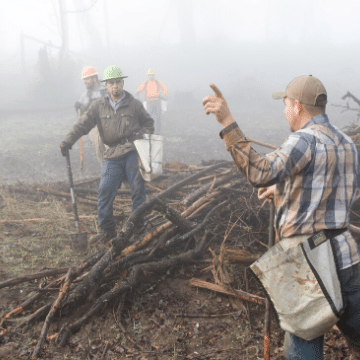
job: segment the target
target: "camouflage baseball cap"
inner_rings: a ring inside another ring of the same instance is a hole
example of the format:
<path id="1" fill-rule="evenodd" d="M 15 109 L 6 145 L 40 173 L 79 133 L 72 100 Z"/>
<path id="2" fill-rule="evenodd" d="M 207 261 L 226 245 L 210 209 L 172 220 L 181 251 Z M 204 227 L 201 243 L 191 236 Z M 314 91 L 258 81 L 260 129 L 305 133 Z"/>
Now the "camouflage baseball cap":
<path id="1" fill-rule="evenodd" d="M 317 106 L 325 106 L 327 102 L 327 93 L 325 88 L 321 81 L 315 77 L 311 75 L 306 75 L 295 78 L 287 87 L 285 91 L 273 92 L 272 98 L 276 100 L 281 99 L 287 97 L 292 99 L 297 100 L 301 103 L 306 105 Z"/>

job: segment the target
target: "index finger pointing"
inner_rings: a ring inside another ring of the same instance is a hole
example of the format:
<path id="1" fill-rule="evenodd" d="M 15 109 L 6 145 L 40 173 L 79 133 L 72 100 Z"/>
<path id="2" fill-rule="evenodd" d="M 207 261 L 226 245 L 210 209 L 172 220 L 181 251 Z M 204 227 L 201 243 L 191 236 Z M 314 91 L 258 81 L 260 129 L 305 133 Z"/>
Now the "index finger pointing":
<path id="1" fill-rule="evenodd" d="M 212 84 L 210 84 L 211 89 L 212 89 L 217 97 L 222 98 L 223 98 L 223 96 L 220 90 L 218 89 L 216 85 Z"/>

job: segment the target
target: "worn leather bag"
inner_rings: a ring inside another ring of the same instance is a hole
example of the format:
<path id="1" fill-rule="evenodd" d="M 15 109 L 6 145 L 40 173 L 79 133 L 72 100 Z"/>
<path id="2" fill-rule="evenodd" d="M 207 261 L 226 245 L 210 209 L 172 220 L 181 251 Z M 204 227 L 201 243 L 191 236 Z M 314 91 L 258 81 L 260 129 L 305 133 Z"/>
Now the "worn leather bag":
<path id="1" fill-rule="evenodd" d="M 343 311 L 344 304 L 342 295 L 340 282 L 331 239 L 322 232 L 310 237 L 306 236 L 299 236 L 283 239 L 266 252 L 262 257 L 252 264 L 250 268 L 260 281 L 265 289 L 277 313 L 281 328 L 286 331 L 306 340 L 311 340 L 323 334 L 332 328 L 338 321 Z"/>

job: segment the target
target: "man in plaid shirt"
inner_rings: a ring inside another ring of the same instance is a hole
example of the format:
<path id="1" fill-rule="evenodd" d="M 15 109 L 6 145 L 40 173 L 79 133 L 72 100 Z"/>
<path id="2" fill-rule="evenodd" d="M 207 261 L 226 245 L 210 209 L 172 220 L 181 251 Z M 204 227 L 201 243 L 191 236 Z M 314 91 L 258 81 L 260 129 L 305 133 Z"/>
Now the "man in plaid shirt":
<path id="1" fill-rule="evenodd" d="M 259 188 L 258 194 L 260 199 L 273 197 L 276 210 L 275 227 L 278 240 L 300 235 L 313 235 L 322 230 L 344 230 L 341 234 L 332 238 L 340 271 L 339 277 L 345 302 L 345 311 L 337 325 L 346 338 L 355 358 L 360 358 L 360 258 L 357 244 L 348 229 L 350 211 L 357 188 L 357 173 L 358 157 L 356 147 L 350 138 L 330 123 L 325 111 L 327 100 L 327 93 L 321 81 L 311 75 L 297 77 L 290 83 L 285 91 L 273 93 L 273 99 L 283 99 L 285 107 L 284 114 L 292 132 L 281 147 L 275 151 L 261 157 L 251 146 L 251 141 L 247 139 L 232 116 L 226 102 L 221 93 L 215 85 L 210 85 L 216 95 L 207 96 L 203 101 L 206 114 L 214 113 L 217 120 L 224 128 L 219 135 L 224 141 L 237 166 L 253 186 Z M 286 332 L 285 341 L 285 351 L 287 359 L 323 359 L 324 336 L 308 341 Z"/>

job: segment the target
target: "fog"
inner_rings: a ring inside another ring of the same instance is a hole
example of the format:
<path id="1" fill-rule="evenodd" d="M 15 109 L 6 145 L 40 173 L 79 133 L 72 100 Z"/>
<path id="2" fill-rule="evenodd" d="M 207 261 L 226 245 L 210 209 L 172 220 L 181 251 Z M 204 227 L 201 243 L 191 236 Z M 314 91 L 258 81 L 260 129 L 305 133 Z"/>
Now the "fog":
<path id="1" fill-rule="evenodd" d="M 2 10 L 0 23 L 2 98 L 17 103 L 16 97 L 25 95 L 22 90 L 33 91 L 37 81 L 46 88 L 50 85 L 63 93 L 70 93 L 73 97 L 84 89 L 79 75 L 84 65 L 94 65 L 101 75 L 105 67 L 112 64 L 120 66 L 128 77 L 125 88 L 132 93 L 146 78 L 146 70 L 152 66 L 157 72 L 157 78 L 167 85 L 171 97 L 178 92 L 192 92 L 196 98 L 202 98 L 209 92 L 208 84 L 213 81 L 235 105 L 246 106 L 258 102 L 266 104 L 271 101 L 271 93 L 285 87 L 293 77 L 304 74 L 312 74 L 320 78 L 328 89 L 330 102 L 336 102 L 347 90 L 360 95 L 359 68 L 358 64 L 360 29 L 356 0 L 340 1 L 304 0 L 300 2 L 280 0 L 231 1 L 201 0 L 142 0 L 130 1 L 108 0 L 2 0 Z M 39 50 L 45 46 L 40 41 L 57 47 L 47 46 L 46 50 L 50 66 L 48 70 L 41 69 Z M 70 102 L 71 96 L 63 96 L 58 101 Z M 32 101 L 41 101 L 32 95 Z M 65 59 L 59 65 L 59 57 Z M 24 36 L 22 46 L 20 36 Z"/>
<path id="2" fill-rule="evenodd" d="M 327 88 L 329 104 L 328 108 L 332 121 L 341 126 L 357 119 L 354 112 L 341 113 L 342 109 L 332 105 L 345 105 L 341 98 L 348 90 L 360 98 L 359 43 L 360 36 L 359 15 L 356 0 L 335 1 L 311 0 L 294 1 L 284 0 L 221 1 L 213 0 L 137 0 L 131 1 L 109 0 L 1 0 L 0 29 L 1 57 L 0 75 L 1 111 L 41 109 L 70 108 L 85 89 L 81 77 L 81 70 L 86 65 L 93 65 L 101 75 L 108 65 L 118 65 L 128 77 L 125 81 L 125 90 L 134 93 L 139 85 L 147 79 L 146 72 L 149 67 L 156 69 L 156 78 L 168 86 L 168 109 L 181 114 L 202 113 L 201 99 L 212 92 L 208 85 L 213 82 L 220 88 L 235 115 L 247 110 L 247 129 L 251 126 L 252 114 L 258 118 L 277 117 L 283 122 L 283 103 L 271 99 L 272 92 L 284 89 L 295 76 L 311 74 L 319 78 Z"/>

